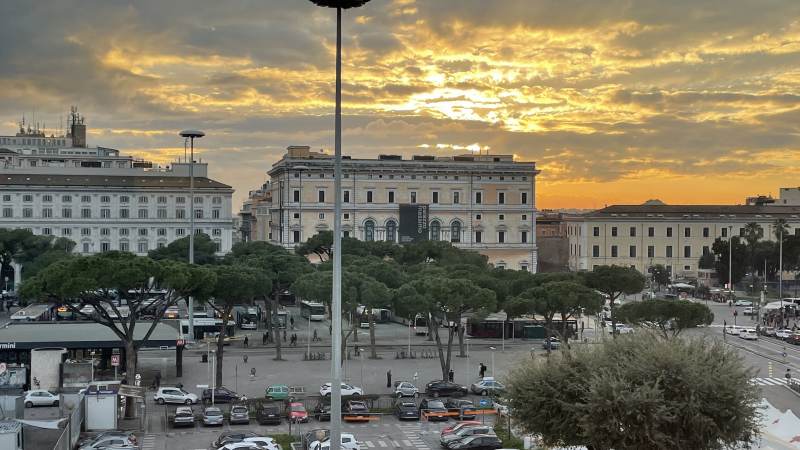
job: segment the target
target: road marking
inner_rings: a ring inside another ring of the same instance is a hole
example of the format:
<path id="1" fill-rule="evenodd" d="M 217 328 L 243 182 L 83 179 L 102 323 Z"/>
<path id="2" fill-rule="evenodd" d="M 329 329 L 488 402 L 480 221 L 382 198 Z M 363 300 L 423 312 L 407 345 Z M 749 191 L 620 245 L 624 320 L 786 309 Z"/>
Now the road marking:
<path id="1" fill-rule="evenodd" d="M 775 386 L 786 385 L 787 381 L 783 378 L 771 377 L 759 377 L 751 379 L 751 382 L 757 385 L 762 386 Z"/>
<path id="2" fill-rule="evenodd" d="M 155 449 L 155 445 L 156 437 L 155 435 L 147 435 L 143 436 L 142 441 L 141 450 L 151 450 Z"/>
<path id="3" fill-rule="evenodd" d="M 368 447 L 372 448 L 376 446 L 370 441 L 364 441 L 364 444 Z"/>
<path id="4" fill-rule="evenodd" d="M 412 444 L 409 440 L 403 440 L 402 442 L 404 446 L 409 447 L 413 447 Z"/>
<path id="5" fill-rule="evenodd" d="M 380 440 L 378 441 L 377 441 L 380 447 L 386 447 L 388 446 L 384 441 Z"/>

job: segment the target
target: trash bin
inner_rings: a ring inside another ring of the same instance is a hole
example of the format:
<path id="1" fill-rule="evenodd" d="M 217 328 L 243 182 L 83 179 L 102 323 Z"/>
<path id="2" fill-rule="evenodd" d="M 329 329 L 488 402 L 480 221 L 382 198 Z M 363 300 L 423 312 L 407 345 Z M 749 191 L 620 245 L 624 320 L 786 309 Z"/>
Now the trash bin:
<path id="1" fill-rule="evenodd" d="M 201 356 L 201 362 L 203 363 L 207 363 L 208 361 L 208 357 L 207 353 L 202 353 Z"/>

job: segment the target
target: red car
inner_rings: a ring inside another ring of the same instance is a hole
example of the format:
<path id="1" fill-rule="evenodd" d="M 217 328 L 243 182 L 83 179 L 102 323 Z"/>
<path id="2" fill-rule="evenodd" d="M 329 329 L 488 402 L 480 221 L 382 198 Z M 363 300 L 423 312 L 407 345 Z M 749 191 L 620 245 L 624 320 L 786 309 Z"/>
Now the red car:
<path id="1" fill-rule="evenodd" d="M 468 421 L 461 421 L 454 425 L 453 426 L 442 429 L 441 434 L 442 436 L 454 433 L 459 430 L 465 427 L 475 425 L 479 425 L 483 424 L 479 421 L 472 420 Z"/>
<path id="2" fill-rule="evenodd" d="M 307 412 L 303 403 L 299 402 L 291 402 L 286 406 L 287 416 L 288 420 L 294 423 L 305 423 L 309 421 L 309 417 Z"/>

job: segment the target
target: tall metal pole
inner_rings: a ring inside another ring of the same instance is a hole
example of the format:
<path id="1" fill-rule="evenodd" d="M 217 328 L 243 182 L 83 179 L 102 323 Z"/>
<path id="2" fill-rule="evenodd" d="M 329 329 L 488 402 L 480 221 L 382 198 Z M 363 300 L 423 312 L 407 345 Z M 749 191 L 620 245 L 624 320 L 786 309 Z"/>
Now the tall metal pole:
<path id="1" fill-rule="evenodd" d="M 342 421 L 341 412 L 341 366 L 342 362 L 341 335 L 341 321 L 342 317 L 341 292 L 342 263 L 341 258 L 342 207 L 341 190 L 342 171 L 341 162 L 341 34 L 342 9 L 338 6 L 337 11 L 336 62 L 335 107 L 335 148 L 334 187 L 335 205 L 333 243 L 334 259 L 333 263 L 332 310 L 332 353 L 331 364 L 332 376 L 331 411 L 331 431 L 330 450 L 340 450 Z"/>
<path id="2" fill-rule="evenodd" d="M 783 232 L 783 224 L 780 224 L 779 252 L 779 295 L 781 311 L 781 328 L 783 328 L 785 319 L 784 316 L 784 310 L 782 292 L 782 254 Z"/>
<path id="3" fill-rule="evenodd" d="M 193 146 L 194 136 L 190 136 L 190 144 L 191 148 L 190 155 L 190 211 L 189 209 L 190 217 L 189 255 L 189 264 L 194 264 L 194 226 L 195 228 L 194 217 L 195 213 L 194 208 L 194 165 Z M 188 302 L 189 330 L 189 339 L 194 341 L 195 337 L 194 318 L 194 299 L 191 295 Z"/>
<path id="4" fill-rule="evenodd" d="M 733 295 L 732 269 L 732 240 L 733 236 L 732 231 L 732 226 L 729 226 L 729 280 L 728 278 L 729 284 L 729 299 L 732 299 Z"/>

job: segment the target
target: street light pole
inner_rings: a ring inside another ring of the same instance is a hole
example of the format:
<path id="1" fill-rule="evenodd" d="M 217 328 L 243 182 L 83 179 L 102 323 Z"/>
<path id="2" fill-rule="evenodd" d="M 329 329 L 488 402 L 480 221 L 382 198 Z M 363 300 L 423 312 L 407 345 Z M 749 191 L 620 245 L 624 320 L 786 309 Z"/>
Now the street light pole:
<path id="1" fill-rule="evenodd" d="M 733 292 L 732 269 L 732 244 L 733 244 L 732 240 L 733 236 L 732 231 L 732 226 L 729 226 L 729 275 L 728 279 L 729 283 L 729 300 L 732 300 Z"/>
<path id="2" fill-rule="evenodd" d="M 779 251 L 779 295 L 781 311 L 781 325 L 780 329 L 784 327 L 785 315 L 783 303 L 782 290 L 782 260 L 783 228 L 783 224 L 779 224 L 780 226 Z"/>
<path id="3" fill-rule="evenodd" d="M 179 133 L 184 139 L 188 138 L 190 141 L 190 180 L 189 193 L 190 207 L 189 211 L 190 215 L 189 257 L 189 264 L 194 264 L 194 230 L 195 226 L 194 195 L 194 163 L 193 146 L 195 138 L 200 138 L 206 135 L 204 132 L 197 130 L 184 130 Z M 193 341 L 195 339 L 194 316 L 194 298 L 190 295 L 188 304 L 189 328 L 189 339 Z"/>
<path id="4" fill-rule="evenodd" d="M 494 346 L 490 347 L 489 347 L 491 351 L 492 373 L 492 377 L 495 377 L 495 353 L 496 347 L 492 347 Z"/>

